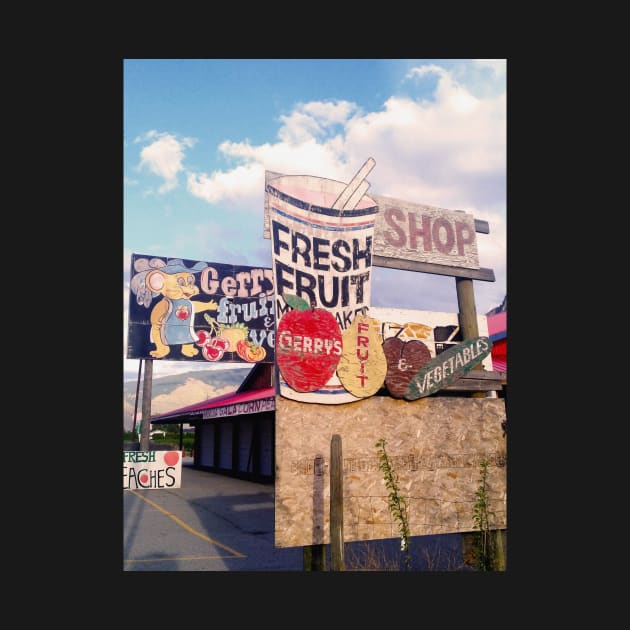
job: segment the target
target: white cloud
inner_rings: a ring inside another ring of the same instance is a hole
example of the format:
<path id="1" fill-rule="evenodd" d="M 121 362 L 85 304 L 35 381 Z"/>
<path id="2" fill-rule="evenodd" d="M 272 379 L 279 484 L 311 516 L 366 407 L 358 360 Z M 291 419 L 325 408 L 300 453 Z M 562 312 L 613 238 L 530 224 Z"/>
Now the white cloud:
<path id="1" fill-rule="evenodd" d="M 344 102 L 339 104 L 318 102 L 300 105 L 293 114 L 282 118 L 283 124 L 278 133 L 279 143 L 255 146 L 248 142 L 223 142 L 219 148 L 225 155 L 247 165 L 258 164 L 265 169 L 288 173 L 304 173 L 339 179 L 350 178 L 369 156 L 375 157 L 376 166 L 369 179 L 374 193 L 389 195 L 437 206 L 458 209 L 495 203 L 505 197 L 506 141 L 506 105 L 505 92 L 490 98 L 477 98 L 454 79 L 451 73 L 435 65 L 411 70 L 409 77 L 435 73 L 439 78 L 434 101 L 415 101 L 409 98 L 393 97 L 385 101 L 383 110 L 361 115 L 354 105 Z M 196 175 L 194 193 L 213 202 L 224 200 L 236 190 L 243 196 L 249 189 L 253 195 L 262 175 L 260 170 L 249 172 L 260 179 L 248 177 L 242 180 L 242 165 L 211 176 Z M 227 185 L 232 176 L 240 180 Z"/>
<path id="2" fill-rule="evenodd" d="M 278 142 L 254 145 L 249 142 L 224 141 L 218 148 L 235 166 L 222 171 L 189 173 L 187 181 L 190 193 L 210 203 L 239 203 L 259 213 L 260 194 L 264 187 L 264 169 L 292 174 L 304 173 L 343 180 L 349 179 L 370 155 L 377 162 L 369 178 L 372 192 L 451 209 L 485 208 L 505 203 L 506 137 L 506 90 L 492 96 L 479 97 L 466 87 L 460 66 L 450 71 L 436 65 L 425 65 L 411 70 L 406 77 L 411 81 L 431 75 L 439 77 L 432 100 L 415 100 L 403 97 L 390 97 L 379 112 L 362 113 L 356 105 L 346 101 L 301 103 L 291 114 L 279 118 L 282 124 L 278 132 Z M 464 64 L 468 77 L 473 76 L 475 68 L 491 68 L 494 75 L 500 72 L 502 60 L 483 60 Z M 499 215 L 505 208 L 498 208 Z"/>
<path id="3" fill-rule="evenodd" d="M 444 68 L 440 66 L 433 64 L 424 64 L 421 66 L 419 66 L 408 71 L 403 80 L 415 78 L 419 79 L 423 78 L 428 75 L 433 74 L 437 75 L 439 77 L 448 77 L 449 75 L 448 71 Z"/>
<path id="4" fill-rule="evenodd" d="M 152 142 L 141 150 L 139 168 L 146 168 L 155 175 L 162 178 L 165 182 L 157 189 L 161 193 L 169 192 L 178 186 L 177 175 L 184 170 L 183 162 L 184 156 L 184 149 L 192 147 L 196 141 L 191 138 L 178 139 L 174 134 L 151 131 L 144 137 Z"/>
<path id="5" fill-rule="evenodd" d="M 282 124 L 278 134 L 281 141 L 290 145 L 295 145 L 317 139 L 326 139 L 334 132 L 338 125 L 344 125 L 358 110 L 356 104 L 345 101 L 334 102 L 330 101 L 324 102 L 318 101 L 298 105 L 290 115 L 279 117 Z"/>
<path id="6" fill-rule="evenodd" d="M 500 79 L 504 79 L 506 74 L 507 59 L 476 59 L 471 61 L 479 67 L 483 69 L 487 68 L 491 70 L 495 78 Z"/>
<path id="7" fill-rule="evenodd" d="M 210 203 L 225 202 L 231 203 L 249 199 L 253 196 L 259 195 L 264 188 L 264 165 L 257 163 L 251 162 L 245 165 L 241 165 L 228 172 L 215 172 L 210 175 L 199 173 L 190 173 L 187 178 L 187 187 L 190 193 Z"/>

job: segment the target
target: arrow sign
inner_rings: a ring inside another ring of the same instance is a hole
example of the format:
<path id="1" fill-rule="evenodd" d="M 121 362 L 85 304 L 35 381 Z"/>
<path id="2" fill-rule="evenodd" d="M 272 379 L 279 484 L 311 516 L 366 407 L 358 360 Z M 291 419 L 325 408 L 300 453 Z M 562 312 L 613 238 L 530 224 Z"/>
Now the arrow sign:
<path id="1" fill-rule="evenodd" d="M 448 386 L 465 374 L 490 354 L 492 343 L 488 337 L 478 337 L 463 341 L 441 353 L 421 367 L 411 380 L 404 395 L 405 399 L 411 401 L 428 396 Z"/>

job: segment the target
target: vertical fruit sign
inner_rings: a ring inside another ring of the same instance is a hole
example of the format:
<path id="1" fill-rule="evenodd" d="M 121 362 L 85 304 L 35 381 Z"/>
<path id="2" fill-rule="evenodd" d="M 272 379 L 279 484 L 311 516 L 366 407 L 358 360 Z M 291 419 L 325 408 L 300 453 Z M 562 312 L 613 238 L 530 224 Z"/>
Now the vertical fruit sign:
<path id="1" fill-rule="evenodd" d="M 342 352 L 337 339 L 352 323 L 355 316 L 365 313 L 370 304 L 373 233 L 378 207 L 372 199 L 364 194 L 369 185 L 364 178 L 375 162 L 370 158 L 349 184 L 329 179 L 306 175 L 285 175 L 270 179 L 266 185 L 266 204 L 269 210 L 273 270 L 276 295 L 276 351 L 280 352 L 290 343 L 293 356 L 289 363 L 295 367 L 300 352 L 304 361 L 316 367 L 319 358 L 323 368 L 329 368 L 334 358 L 338 361 Z M 315 377 L 312 383 L 302 383 L 295 389 L 280 369 L 279 389 L 281 395 L 298 401 L 328 404 L 338 404 L 359 400 L 341 384 L 335 372 L 323 385 Z M 297 322 L 312 326 L 314 318 L 319 320 L 321 315 L 316 309 L 328 311 L 333 317 L 321 319 L 326 328 L 311 338 L 287 330 L 281 341 L 277 333 L 292 327 L 282 323 L 282 319 L 294 308 L 286 296 L 298 298 L 307 304 L 315 313 L 302 310 Z"/>

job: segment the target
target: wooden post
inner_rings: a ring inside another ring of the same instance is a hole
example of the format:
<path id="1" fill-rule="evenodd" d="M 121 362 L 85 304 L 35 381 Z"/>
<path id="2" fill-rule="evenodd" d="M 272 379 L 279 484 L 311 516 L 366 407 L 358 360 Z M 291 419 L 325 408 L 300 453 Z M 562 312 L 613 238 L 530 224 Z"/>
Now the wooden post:
<path id="1" fill-rule="evenodd" d="M 470 338 L 479 336 L 477 317 L 474 296 L 472 280 L 463 278 L 456 278 L 456 283 L 459 311 L 459 320 L 463 338 L 464 340 Z M 504 535 L 501 529 L 494 530 L 495 540 L 495 555 L 493 569 L 499 571 L 505 571 Z M 463 549 L 471 548 L 474 543 L 474 533 L 463 533 Z M 486 397 L 486 392 L 472 392 L 471 397 L 483 398 Z M 480 363 L 470 370 L 483 370 L 483 365 Z"/>
<path id="2" fill-rule="evenodd" d="M 152 374 L 153 360 L 151 359 L 145 361 L 145 371 L 143 385 L 142 419 L 141 424 L 140 450 L 150 450 L 150 425 L 151 409 L 152 387 Z"/>
<path id="3" fill-rule="evenodd" d="M 345 571 L 344 558 L 343 517 L 343 474 L 342 443 L 340 435 L 336 434 L 332 436 L 330 456 L 330 523 L 331 571 Z"/>
<path id="4" fill-rule="evenodd" d="M 473 287 L 473 281 L 470 279 L 457 277 L 455 278 L 459 312 L 458 317 L 463 340 L 474 338 L 479 336 L 479 331 Z M 475 539 L 475 534 L 472 532 L 462 532 L 462 546 L 463 554 L 465 558 L 468 551 L 474 549 Z M 473 392 L 470 397 L 485 398 L 486 396 L 485 392 Z M 484 369 L 480 363 L 471 369 L 471 372 L 480 369 Z"/>
<path id="5" fill-rule="evenodd" d="M 497 529 L 495 532 L 496 536 L 495 543 L 495 547 L 494 570 L 499 571 L 506 571 L 506 565 L 504 543 L 505 540 L 506 530 Z"/>
<path id="6" fill-rule="evenodd" d="M 325 467 L 325 457 L 319 452 L 313 460 L 314 469 L 313 482 L 313 540 L 324 540 L 324 513 L 323 506 Z M 319 543 L 303 547 L 303 566 L 305 571 L 326 571 L 326 553 L 325 544 Z"/>
<path id="7" fill-rule="evenodd" d="M 472 280 L 458 277 L 456 280 L 456 285 L 459 313 L 459 323 L 462 334 L 464 340 L 479 336 L 476 308 L 475 304 Z"/>
<path id="8" fill-rule="evenodd" d="M 459 310 L 458 317 L 463 340 L 474 338 L 479 336 L 479 332 L 472 280 L 467 278 L 458 278 L 456 280 L 456 286 Z M 486 398 L 486 392 L 473 392 L 470 397 Z M 484 370 L 483 366 L 481 362 L 475 366 L 470 370 Z"/>
<path id="9" fill-rule="evenodd" d="M 326 571 L 326 566 L 325 545 L 321 544 L 315 545 L 303 546 L 303 567 L 304 571 Z"/>
<path id="10" fill-rule="evenodd" d="M 139 389 L 141 376 L 142 366 L 142 358 L 139 361 L 139 369 L 138 373 L 136 389 L 134 411 L 132 432 L 134 442 L 135 441 L 136 429 L 137 412 L 139 395 Z"/>

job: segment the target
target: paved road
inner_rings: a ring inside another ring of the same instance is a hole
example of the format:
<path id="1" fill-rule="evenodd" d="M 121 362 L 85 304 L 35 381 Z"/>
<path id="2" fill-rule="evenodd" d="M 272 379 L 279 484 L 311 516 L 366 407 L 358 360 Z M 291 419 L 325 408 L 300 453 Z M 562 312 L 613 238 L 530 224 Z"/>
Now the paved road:
<path id="1" fill-rule="evenodd" d="M 176 489 L 123 490 L 124 498 L 123 516 L 124 520 L 124 571 L 303 571 L 303 547 L 274 549 L 274 485 L 241 480 L 194 469 L 191 458 L 183 458 L 181 487 Z"/>
<path id="2" fill-rule="evenodd" d="M 181 487 L 176 489 L 123 490 L 124 550 L 124 571 L 304 571 L 303 547 L 274 548 L 274 483 L 262 484 L 197 470 L 192 467 L 192 458 L 183 458 Z M 411 544 L 414 570 L 467 570 L 461 566 L 461 538 L 457 533 L 452 535 L 412 537 Z M 402 558 L 399 539 L 344 544 L 346 570 L 377 570 L 398 571 Z M 331 560 L 328 556 L 326 564 L 329 570 Z"/>

